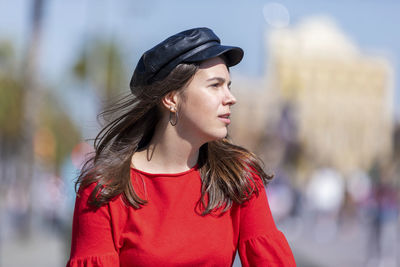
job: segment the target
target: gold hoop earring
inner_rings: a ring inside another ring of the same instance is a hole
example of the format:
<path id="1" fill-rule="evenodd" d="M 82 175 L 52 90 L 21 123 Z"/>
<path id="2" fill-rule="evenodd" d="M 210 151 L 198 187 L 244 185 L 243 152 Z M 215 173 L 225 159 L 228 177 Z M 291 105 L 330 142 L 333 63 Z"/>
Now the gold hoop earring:
<path id="1" fill-rule="evenodd" d="M 172 126 L 176 126 L 178 122 L 178 111 L 175 110 L 175 112 L 173 112 L 174 108 L 171 108 L 169 116 L 169 121 Z"/>

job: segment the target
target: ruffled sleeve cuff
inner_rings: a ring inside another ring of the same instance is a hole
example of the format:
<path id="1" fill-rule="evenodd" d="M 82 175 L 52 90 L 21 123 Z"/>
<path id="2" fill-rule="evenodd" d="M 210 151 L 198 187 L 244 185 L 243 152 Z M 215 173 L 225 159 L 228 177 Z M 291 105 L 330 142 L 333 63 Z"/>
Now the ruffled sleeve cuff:
<path id="1" fill-rule="evenodd" d="M 249 239 L 239 242 L 239 254 L 241 261 L 243 267 L 254 266 L 260 267 L 264 266 L 275 267 L 291 267 L 296 265 L 292 252 L 289 245 L 284 236 L 280 231 L 276 231 L 267 235 L 262 235 Z"/>
<path id="2" fill-rule="evenodd" d="M 108 254 L 106 255 L 95 256 L 79 257 L 74 257 L 69 260 L 66 266 L 67 267 L 112 267 L 119 266 L 119 258 L 117 254 Z"/>

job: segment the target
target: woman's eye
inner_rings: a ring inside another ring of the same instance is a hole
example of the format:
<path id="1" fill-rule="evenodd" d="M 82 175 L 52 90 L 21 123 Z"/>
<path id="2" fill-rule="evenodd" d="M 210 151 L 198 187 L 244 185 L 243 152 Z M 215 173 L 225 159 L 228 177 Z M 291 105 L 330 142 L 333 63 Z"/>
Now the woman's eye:
<path id="1" fill-rule="evenodd" d="M 212 84 L 211 87 L 219 87 L 219 83 L 214 83 L 216 84 Z"/>

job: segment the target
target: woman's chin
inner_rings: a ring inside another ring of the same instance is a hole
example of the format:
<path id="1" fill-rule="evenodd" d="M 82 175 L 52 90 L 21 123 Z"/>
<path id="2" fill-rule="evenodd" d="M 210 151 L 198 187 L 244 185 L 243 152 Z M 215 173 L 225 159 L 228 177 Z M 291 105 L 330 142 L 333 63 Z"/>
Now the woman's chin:
<path id="1" fill-rule="evenodd" d="M 215 133 L 209 135 L 209 141 L 214 141 L 221 140 L 225 138 L 226 138 L 226 137 L 228 133 L 226 128 L 223 130 L 221 130 L 217 132 L 213 132 Z"/>

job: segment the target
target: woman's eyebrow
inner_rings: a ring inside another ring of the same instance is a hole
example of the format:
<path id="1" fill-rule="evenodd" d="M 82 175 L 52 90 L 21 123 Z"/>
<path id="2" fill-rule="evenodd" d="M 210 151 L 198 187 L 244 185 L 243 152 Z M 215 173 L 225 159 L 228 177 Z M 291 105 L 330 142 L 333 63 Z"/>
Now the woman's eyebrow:
<path id="1" fill-rule="evenodd" d="M 206 80 L 207 81 L 211 81 L 216 80 L 221 83 L 225 83 L 226 81 L 227 80 L 221 77 L 213 77 Z M 229 87 L 231 85 L 231 81 L 229 81 L 228 84 Z"/>

